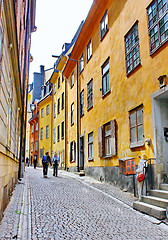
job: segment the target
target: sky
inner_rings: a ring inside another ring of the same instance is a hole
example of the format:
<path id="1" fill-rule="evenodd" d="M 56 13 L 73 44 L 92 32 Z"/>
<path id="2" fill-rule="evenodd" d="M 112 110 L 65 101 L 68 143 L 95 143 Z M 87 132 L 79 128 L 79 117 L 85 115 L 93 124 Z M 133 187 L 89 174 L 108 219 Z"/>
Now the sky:
<path id="1" fill-rule="evenodd" d="M 56 59 L 51 57 L 54 55 L 60 55 L 62 51 L 62 47 L 65 42 L 69 43 L 72 39 L 76 32 L 82 20 L 85 20 L 87 16 L 91 6 L 94 0 L 46 0 L 37 0 L 36 7 L 36 22 L 35 24 L 37 28 L 36 32 L 32 33 L 31 44 L 31 54 L 33 57 L 33 62 L 30 63 L 30 69 L 29 82 L 31 83 L 33 80 L 33 72 L 40 72 L 40 65 L 44 65 L 46 69 L 52 68 Z"/>

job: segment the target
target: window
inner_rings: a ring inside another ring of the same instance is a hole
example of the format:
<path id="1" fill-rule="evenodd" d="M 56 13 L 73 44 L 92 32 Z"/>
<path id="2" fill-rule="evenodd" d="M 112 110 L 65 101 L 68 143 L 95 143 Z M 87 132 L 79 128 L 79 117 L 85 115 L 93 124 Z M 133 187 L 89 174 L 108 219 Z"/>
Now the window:
<path id="1" fill-rule="evenodd" d="M 109 92 L 110 90 L 110 79 L 109 64 L 109 60 L 108 60 L 103 64 L 102 69 L 102 94 L 103 96 Z"/>
<path id="2" fill-rule="evenodd" d="M 44 114 L 44 108 L 42 108 L 41 111 L 41 118 L 43 118 Z"/>
<path id="3" fill-rule="evenodd" d="M 56 92 L 56 82 L 54 85 L 54 95 Z"/>
<path id="4" fill-rule="evenodd" d="M 72 141 L 70 144 L 70 157 L 69 155 L 70 162 L 75 162 L 76 158 L 76 145 L 75 141 Z"/>
<path id="5" fill-rule="evenodd" d="M 106 11 L 100 23 L 100 28 L 101 36 L 101 40 L 103 38 L 108 30 L 108 11 Z"/>
<path id="6" fill-rule="evenodd" d="M 35 132 L 34 131 L 34 125 L 31 125 L 31 133 Z"/>
<path id="7" fill-rule="evenodd" d="M 47 125 L 46 128 L 46 138 L 49 138 L 49 125 Z"/>
<path id="8" fill-rule="evenodd" d="M 82 92 L 80 94 L 80 116 L 81 118 L 84 114 L 84 90 L 82 90 Z"/>
<path id="9" fill-rule="evenodd" d="M 54 119 L 56 116 L 56 103 L 54 103 Z"/>
<path id="10" fill-rule="evenodd" d="M 44 85 L 41 89 L 41 98 L 45 97 L 44 96 Z"/>
<path id="11" fill-rule="evenodd" d="M 38 123 L 36 123 L 35 127 L 35 131 L 38 131 Z"/>
<path id="12" fill-rule="evenodd" d="M 56 139 L 56 128 L 54 128 L 53 135 L 53 143 L 55 143 Z"/>
<path id="13" fill-rule="evenodd" d="M 58 90 L 60 87 L 60 76 L 58 79 Z"/>
<path id="14" fill-rule="evenodd" d="M 62 73 L 62 83 L 64 80 L 64 75 Z"/>
<path id="15" fill-rule="evenodd" d="M 72 103 L 71 106 L 71 125 L 75 124 L 74 123 L 74 103 Z"/>
<path id="16" fill-rule="evenodd" d="M 64 139 L 64 120 L 61 124 L 61 139 Z"/>
<path id="17" fill-rule="evenodd" d="M 138 23 L 136 22 L 129 32 L 127 34 L 125 37 L 125 44 L 126 62 L 126 70 L 127 74 L 128 74 L 134 70 L 140 63 L 140 58 L 139 45 L 138 28 Z"/>
<path id="18" fill-rule="evenodd" d="M 109 123 L 105 125 L 104 128 L 104 135 L 105 149 L 105 156 L 111 155 L 111 150 L 112 150 L 111 148 L 112 144 L 111 131 L 111 127 L 110 123 Z"/>
<path id="19" fill-rule="evenodd" d="M 64 109 L 64 93 L 63 91 L 62 96 L 61 109 Z"/>
<path id="20" fill-rule="evenodd" d="M 80 65 L 80 71 L 81 73 L 84 68 L 84 55 L 82 53 L 82 56 L 81 56 L 79 61 L 80 63 L 79 67 Z"/>
<path id="21" fill-rule="evenodd" d="M 142 105 L 134 109 L 129 112 L 130 128 L 130 147 L 134 147 L 143 146 L 144 144 L 144 140 L 143 123 L 143 107 Z"/>
<path id="22" fill-rule="evenodd" d="M 57 142 L 61 141 L 60 140 L 60 125 L 58 125 L 57 128 Z"/>
<path id="23" fill-rule="evenodd" d="M 87 46 L 87 61 L 89 61 L 90 57 L 91 59 L 92 53 L 92 41 L 91 38 Z"/>
<path id="24" fill-rule="evenodd" d="M 168 0 L 154 0 L 149 6 L 147 9 L 148 21 L 149 38 L 150 42 L 150 53 L 152 54 L 168 40 Z"/>
<path id="25" fill-rule="evenodd" d="M 74 71 L 71 75 L 71 89 L 74 85 Z"/>
<path id="26" fill-rule="evenodd" d="M 64 150 L 65 149 L 61 150 L 61 163 L 64 163 L 64 157 L 65 153 L 64 155 Z"/>
<path id="27" fill-rule="evenodd" d="M 48 94 L 50 90 L 50 85 L 46 85 L 46 94 Z"/>
<path id="28" fill-rule="evenodd" d="M 49 115 L 49 105 L 47 105 L 46 108 L 46 115 Z"/>
<path id="29" fill-rule="evenodd" d="M 31 153 L 33 150 L 33 142 L 31 142 Z"/>
<path id="30" fill-rule="evenodd" d="M 98 131 L 98 135 L 99 151 L 99 156 L 100 158 L 105 157 L 111 157 L 117 154 L 116 141 L 116 120 L 113 120 L 109 122 L 100 127 L 99 127 Z"/>
<path id="31" fill-rule="evenodd" d="M 43 128 L 41 128 L 40 133 L 40 138 L 42 141 L 43 137 Z"/>
<path id="32" fill-rule="evenodd" d="M 42 149 L 40 149 L 40 158 L 43 158 L 44 154 L 44 148 Z"/>
<path id="33" fill-rule="evenodd" d="M 93 104 L 93 80 L 90 80 L 88 84 L 87 85 L 87 109 L 90 110 L 88 109 L 92 108 Z"/>
<path id="34" fill-rule="evenodd" d="M 60 112 L 60 98 L 58 98 L 57 103 L 57 114 L 61 113 Z"/>
<path id="35" fill-rule="evenodd" d="M 88 134 L 88 159 L 92 160 L 93 158 L 93 132 L 92 132 Z"/>
<path id="36" fill-rule="evenodd" d="M 38 149 L 38 141 L 35 141 L 35 151 L 39 150 Z"/>

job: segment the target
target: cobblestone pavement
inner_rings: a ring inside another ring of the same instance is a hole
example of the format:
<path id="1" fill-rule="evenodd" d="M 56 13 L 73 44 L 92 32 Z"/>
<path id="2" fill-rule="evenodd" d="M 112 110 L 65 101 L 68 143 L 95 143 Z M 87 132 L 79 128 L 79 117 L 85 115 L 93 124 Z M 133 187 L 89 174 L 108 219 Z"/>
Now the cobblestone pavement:
<path id="1" fill-rule="evenodd" d="M 52 176 L 52 171 L 50 170 L 47 178 L 42 178 L 42 169 L 26 168 L 25 176 L 23 180 L 23 184 L 18 184 L 15 190 L 0 227 L 0 239 L 11 239 L 17 235 L 18 239 L 34 239 L 77 240 L 101 240 L 112 239 L 116 240 L 127 239 L 157 239 L 168 240 L 168 226 L 153 218 L 151 218 L 132 209 L 131 204 L 135 198 L 130 193 L 125 193 L 112 185 L 96 181 L 88 177 L 80 177 L 68 172 L 60 171 L 57 178 Z M 18 215 L 21 221 L 19 222 Z M 16 207 L 18 212 L 16 213 Z"/>

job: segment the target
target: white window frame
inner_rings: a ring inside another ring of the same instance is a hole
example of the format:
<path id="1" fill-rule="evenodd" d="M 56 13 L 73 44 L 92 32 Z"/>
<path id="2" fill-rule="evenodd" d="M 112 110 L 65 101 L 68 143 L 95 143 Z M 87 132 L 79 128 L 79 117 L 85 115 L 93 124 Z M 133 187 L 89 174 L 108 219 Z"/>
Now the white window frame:
<path id="1" fill-rule="evenodd" d="M 49 103 L 46 107 L 46 115 L 49 115 Z"/>
<path id="2" fill-rule="evenodd" d="M 106 11 L 102 19 L 101 20 L 100 25 L 101 39 L 101 41 L 106 34 L 108 30 L 108 11 Z"/>
<path id="3" fill-rule="evenodd" d="M 92 160 L 93 158 L 93 132 L 92 132 L 88 134 L 88 160 Z M 90 138 L 92 134 L 92 140 L 91 142 Z"/>
<path id="4" fill-rule="evenodd" d="M 46 139 L 50 138 L 49 137 L 49 125 L 47 125 L 46 128 Z"/>
<path id="5" fill-rule="evenodd" d="M 71 75 L 71 89 L 74 85 L 74 71 Z"/>
<path id="6" fill-rule="evenodd" d="M 92 40 L 91 38 L 87 46 L 87 61 L 89 61 L 92 56 Z"/>

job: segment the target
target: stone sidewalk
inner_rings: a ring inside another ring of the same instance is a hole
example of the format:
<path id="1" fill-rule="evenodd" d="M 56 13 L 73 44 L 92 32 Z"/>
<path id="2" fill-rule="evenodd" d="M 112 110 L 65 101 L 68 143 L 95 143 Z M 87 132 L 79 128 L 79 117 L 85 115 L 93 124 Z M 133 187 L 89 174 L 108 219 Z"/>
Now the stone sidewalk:
<path id="1" fill-rule="evenodd" d="M 4 217 L 0 225 L 0 240 L 7 239 L 31 239 L 31 225 L 30 227 L 31 221 L 30 216 L 32 209 L 30 209 L 30 201 L 29 182 L 27 176 L 27 172 L 25 172 L 25 176 L 22 181 L 17 184 L 10 202 L 7 208 L 4 213 Z M 85 185 L 112 199 L 112 200 L 117 201 L 127 208 L 132 208 L 132 202 L 136 200 L 132 193 L 124 192 L 114 185 L 98 181 L 90 177 L 86 176 L 79 176 L 76 174 L 69 172 L 60 170 L 59 175 L 63 177 L 70 177 L 75 179 Z M 168 227 L 160 221 L 156 219 L 140 213 L 139 214 L 144 216 L 146 220 L 160 226 L 167 231 Z M 49 169 L 50 174 L 52 175 L 52 169 Z"/>

